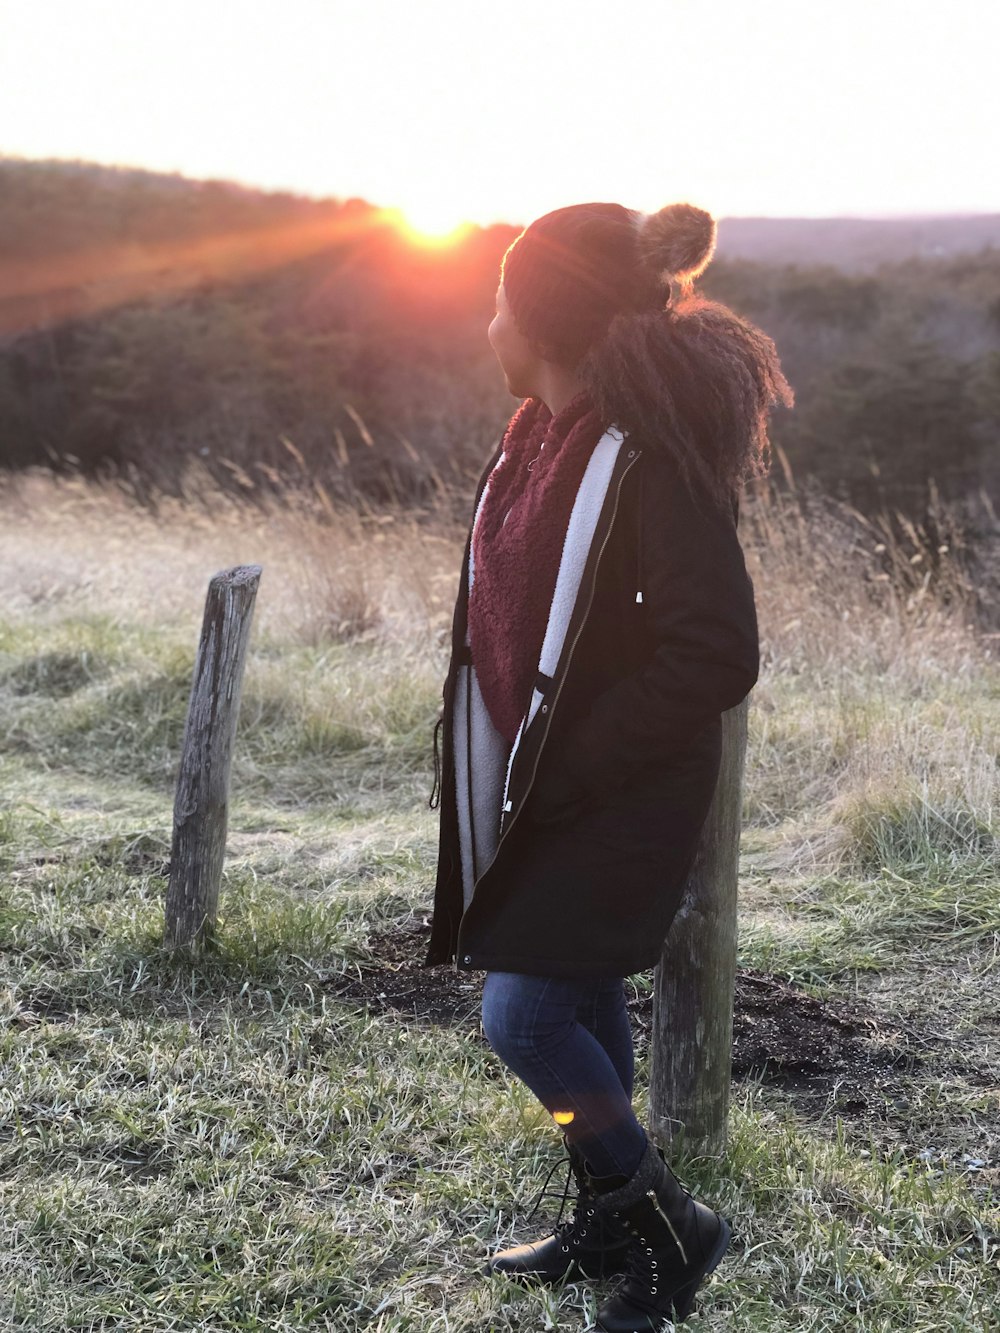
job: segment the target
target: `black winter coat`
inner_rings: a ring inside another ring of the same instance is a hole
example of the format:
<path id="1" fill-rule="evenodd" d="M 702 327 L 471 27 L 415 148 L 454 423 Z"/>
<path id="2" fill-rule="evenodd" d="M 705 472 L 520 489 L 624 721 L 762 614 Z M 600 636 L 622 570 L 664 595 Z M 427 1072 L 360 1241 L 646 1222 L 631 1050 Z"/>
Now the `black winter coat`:
<path id="1" fill-rule="evenodd" d="M 431 938 L 425 966 L 456 960 L 456 967 L 568 977 L 620 977 L 655 967 L 677 909 L 718 778 L 721 753 L 721 714 L 744 699 L 758 678 L 759 653 L 754 594 L 737 534 L 738 502 L 722 512 L 698 486 L 683 483 L 676 466 L 663 449 L 627 435 L 614 465 L 557 669 L 515 755 L 496 855 L 478 875 L 469 909 L 463 910 L 452 713 L 457 673 L 468 659 L 464 653 L 470 548 L 467 541 L 453 625 L 452 655 L 443 693 L 439 852 Z M 480 478 L 476 502 L 501 452 L 498 448 Z"/>

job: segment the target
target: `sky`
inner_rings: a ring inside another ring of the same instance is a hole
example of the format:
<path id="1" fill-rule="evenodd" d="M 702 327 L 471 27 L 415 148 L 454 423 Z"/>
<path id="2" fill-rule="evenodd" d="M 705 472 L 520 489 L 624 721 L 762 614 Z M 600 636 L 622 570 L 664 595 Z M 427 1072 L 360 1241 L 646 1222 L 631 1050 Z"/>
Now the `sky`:
<path id="1" fill-rule="evenodd" d="M 402 208 L 417 225 L 440 231 L 460 221 L 524 223 L 553 207 L 586 200 L 612 200 L 647 211 L 684 199 L 722 216 L 882 216 L 918 212 L 1000 211 L 1000 79 L 997 75 L 1000 4 L 995 0 L 500 0 L 174 0 L 0 0 L 0 155 L 116 163 L 338 199 L 359 196 L 386 208 Z"/>

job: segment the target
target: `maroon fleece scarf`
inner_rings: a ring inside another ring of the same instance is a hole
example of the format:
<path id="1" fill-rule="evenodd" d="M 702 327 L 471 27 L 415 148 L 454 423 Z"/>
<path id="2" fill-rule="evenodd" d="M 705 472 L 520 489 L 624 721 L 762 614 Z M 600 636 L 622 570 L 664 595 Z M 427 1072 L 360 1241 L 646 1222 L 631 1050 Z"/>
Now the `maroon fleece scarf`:
<path id="1" fill-rule="evenodd" d="M 581 393 L 554 416 L 540 399 L 528 398 L 510 420 L 503 441 L 503 456 L 490 475 L 473 534 L 473 582 L 468 605 L 469 644 L 482 696 L 495 728 L 512 745 L 530 701 L 570 516 L 586 467 L 604 429 L 589 395 Z"/>

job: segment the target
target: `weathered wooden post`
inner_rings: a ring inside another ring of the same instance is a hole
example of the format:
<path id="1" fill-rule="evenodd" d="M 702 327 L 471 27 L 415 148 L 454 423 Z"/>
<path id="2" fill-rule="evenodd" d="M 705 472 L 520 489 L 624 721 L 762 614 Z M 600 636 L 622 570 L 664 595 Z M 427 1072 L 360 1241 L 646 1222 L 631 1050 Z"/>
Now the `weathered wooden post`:
<path id="1" fill-rule="evenodd" d="M 719 779 L 682 900 L 655 973 L 650 1083 L 650 1122 L 653 1135 L 664 1148 L 677 1133 L 700 1154 L 718 1154 L 725 1150 L 732 1066 L 732 1034 L 737 945 L 737 894 L 744 765 L 747 740 L 748 698 L 722 717 L 722 758 Z"/>
<path id="2" fill-rule="evenodd" d="M 174 948 L 188 945 L 199 951 L 214 932 L 227 833 L 230 766 L 238 716 L 241 686 L 253 609 L 262 570 L 260 566 L 239 566 L 216 574 L 209 583 L 184 736 L 175 800 L 170 871 L 165 906 L 164 945 Z"/>

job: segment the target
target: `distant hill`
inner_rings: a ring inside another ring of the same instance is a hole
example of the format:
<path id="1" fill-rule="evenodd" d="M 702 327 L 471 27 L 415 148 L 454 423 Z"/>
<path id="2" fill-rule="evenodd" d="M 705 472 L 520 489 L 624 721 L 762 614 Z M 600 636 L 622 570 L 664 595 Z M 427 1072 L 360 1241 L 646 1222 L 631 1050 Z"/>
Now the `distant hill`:
<path id="1" fill-rule="evenodd" d="M 880 263 L 895 263 L 912 257 L 942 259 L 987 248 L 1000 248 L 1000 214 L 943 214 L 877 218 L 845 217 L 817 218 L 733 217 L 719 221 L 717 254 L 722 257 L 780 264 L 828 264 L 850 272 L 873 271 Z"/>
<path id="2" fill-rule="evenodd" d="M 421 246 L 377 206 L 361 199 L 324 199 L 132 168 L 0 158 L 0 469 L 43 465 L 124 479 L 139 494 L 184 492 L 195 474 L 244 491 L 281 484 L 291 465 L 332 492 L 379 502 L 468 490 L 511 412 L 511 403 L 486 336 L 502 255 L 519 229 L 512 224 L 472 229 L 444 248 Z M 919 515 L 934 486 L 946 497 L 1000 491 L 1000 215 L 941 215 L 904 218 L 722 218 L 717 259 L 697 284 L 703 295 L 726 304 L 773 338 L 796 396 L 795 410 L 778 413 L 771 432 L 790 473 L 871 509 L 891 502 Z"/>
<path id="3" fill-rule="evenodd" d="M 197 181 L 179 175 L 84 161 L 28 160 L 0 155 L 0 251 L 8 261 L 23 253 L 64 253 L 93 243 L 149 241 L 182 235 L 201 235 L 213 228 L 265 227 L 292 218 L 318 221 L 336 216 L 345 206 L 344 200 L 265 190 L 223 180 Z M 830 265 L 848 272 L 872 271 L 880 264 L 915 258 L 943 259 L 988 248 L 1000 249 L 1000 214 L 942 214 L 889 217 L 724 217 L 719 220 L 718 256 L 728 259 L 744 259 L 773 264 Z M 345 203 L 358 215 L 381 206 L 352 198 Z M 498 237 L 516 234 L 522 223 L 493 227 Z"/>

